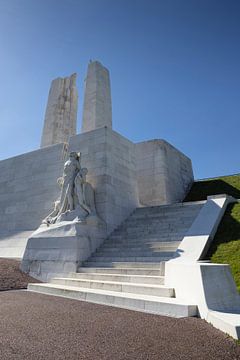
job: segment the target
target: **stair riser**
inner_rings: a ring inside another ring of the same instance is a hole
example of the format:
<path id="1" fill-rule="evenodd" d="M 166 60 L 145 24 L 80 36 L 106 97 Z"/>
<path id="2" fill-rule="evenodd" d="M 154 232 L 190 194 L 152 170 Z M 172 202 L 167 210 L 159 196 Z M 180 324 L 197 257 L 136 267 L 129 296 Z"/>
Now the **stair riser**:
<path id="1" fill-rule="evenodd" d="M 182 317 L 195 316 L 197 315 L 197 307 L 193 305 L 187 305 L 171 304 L 158 301 L 152 301 L 140 299 L 123 298 L 116 295 L 113 295 L 90 293 L 82 291 L 77 291 L 63 289 L 45 288 L 35 284 L 29 284 L 29 290 L 46 294 L 65 297 L 73 299 L 91 302 L 100 304 L 113 306 L 135 310 L 139 311 L 152 313 L 162 315 L 170 316 L 180 318 Z"/>
<path id="2" fill-rule="evenodd" d="M 90 272 L 99 273 L 108 273 L 115 274 L 134 275 L 153 276 L 160 276 L 164 275 L 163 271 L 161 269 L 145 268 L 126 268 L 128 267 L 122 268 L 116 268 L 110 267 L 112 268 L 106 268 L 102 267 L 98 268 L 91 266 L 93 267 L 81 267 L 78 271 L 85 273 L 92 273 Z"/>
<path id="3" fill-rule="evenodd" d="M 156 263 L 148 262 L 150 263 L 142 262 L 141 263 L 135 262 L 93 262 L 88 261 L 84 263 L 84 266 L 89 267 L 97 268 L 98 267 L 102 267 L 107 268 L 105 267 L 114 268 L 142 268 L 159 269 L 160 267 L 160 263 Z"/>
<path id="4" fill-rule="evenodd" d="M 114 245 L 119 244 L 139 245 L 141 246 L 142 245 L 151 243 L 156 244 L 163 242 L 175 242 L 179 241 L 179 242 L 183 239 L 184 235 L 185 234 L 173 235 L 164 236 L 161 234 L 156 234 L 153 236 L 147 236 L 144 234 L 142 234 L 138 236 L 113 236 L 107 240 L 106 240 L 105 244 L 110 244 Z"/>
<path id="5" fill-rule="evenodd" d="M 150 295 L 152 296 L 169 297 L 174 297 L 174 290 L 170 288 L 158 288 L 158 289 L 151 287 L 145 287 L 142 285 L 137 286 L 124 284 L 125 283 L 119 284 L 111 284 L 103 282 L 98 283 L 93 281 L 69 280 L 71 279 L 52 279 L 51 283 L 56 284 L 67 286 L 72 286 L 80 288 L 87 288 L 103 290 L 119 292 Z"/>
<path id="6" fill-rule="evenodd" d="M 109 255 L 111 256 L 94 256 L 90 258 L 91 262 L 110 262 L 114 263 L 121 262 L 140 262 L 149 263 L 149 264 L 158 262 L 158 264 L 163 261 L 168 261 L 168 260 L 173 257 L 167 256 L 160 256 L 162 257 L 156 256 L 149 257 L 145 256 L 141 257 L 129 256 L 120 256 L 116 257 Z"/>
<path id="7" fill-rule="evenodd" d="M 122 228 L 114 232 L 114 235 L 119 236 L 119 235 L 123 236 L 137 234 L 142 233 L 147 234 L 156 233 L 160 233 L 166 236 L 167 234 L 171 233 L 172 235 L 176 235 L 180 234 L 185 233 L 190 226 L 181 227 L 164 227 L 164 228 L 160 226 L 156 227 L 150 226 L 145 226 L 141 227 L 135 227 L 129 228 L 131 227 L 126 228 Z"/>
<path id="8" fill-rule="evenodd" d="M 155 244 L 153 243 L 147 243 L 139 244 L 135 245 L 135 246 L 129 243 L 122 244 L 121 246 L 116 247 L 116 245 L 113 241 L 112 245 L 111 243 L 104 243 L 99 249 L 106 251 L 118 251 L 122 249 L 128 249 L 134 251 L 154 250 L 167 251 L 172 251 L 176 249 L 179 245 L 181 241 L 173 242 L 168 242 L 168 244 L 159 242 Z"/>
<path id="9" fill-rule="evenodd" d="M 158 285 L 164 285 L 164 277 L 159 277 L 143 276 L 137 275 L 139 276 L 129 275 L 119 275 L 103 274 L 79 273 L 72 273 L 68 276 L 72 278 L 82 279 L 109 281 L 123 282 L 134 283 L 147 284 Z"/>
<path id="10" fill-rule="evenodd" d="M 191 219 L 193 216 L 197 216 L 199 212 L 199 210 L 184 212 L 182 210 L 174 211 L 169 211 L 164 213 L 162 212 L 149 212 L 149 210 L 147 210 L 143 213 L 141 213 L 137 212 L 132 214 L 130 218 L 125 221 L 126 222 L 127 222 L 150 219 L 148 220 L 166 220 L 173 219 L 181 221 L 180 220 L 180 219 L 185 220 Z"/>
<path id="11" fill-rule="evenodd" d="M 138 227 L 136 228 L 153 227 L 160 227 L 164 229 L 165 228 L 167 229 L 168 227 L 175 228 L 181 227 L 184 228 L 192 224 L 193 219 L 192 217 L 187 220 L 188 219 L 183 219 L 176 221 L 175 222 L 172 218 L 161 220 L 154 220 L 154 221 L 150 219 L 138 220 L 130 221 L 123 223 L 121 227 L 124 229 L 129 228 L 133 228 Z"/>
<path id="12" fill-rule="evenodd" d="M 139 251 L 129 250 L 121 251 L 120 249 L 116 249 L 116 251 L 109 251 L 105 250 L 98 251 L 96 252 L 94 257 L 117 257 L 123 257 L 127 258 L 129 257 L 142 258 L 146 257 L 147 258 L 158 257 L 156 258 L 173 257 L 175 252 L 176 251 L 170 251 L 172 252 L 167 251 L 163 252 L 164 251 L 143 251 L 137 250 Z"/>

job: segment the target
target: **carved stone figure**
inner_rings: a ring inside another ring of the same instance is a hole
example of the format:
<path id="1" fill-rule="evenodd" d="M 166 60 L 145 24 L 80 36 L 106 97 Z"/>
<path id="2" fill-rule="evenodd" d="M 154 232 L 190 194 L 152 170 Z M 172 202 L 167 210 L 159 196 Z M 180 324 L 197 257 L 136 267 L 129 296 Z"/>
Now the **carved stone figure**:
<path id="1" fill-rule="evenodd" d="M 61 189 L 60 197 L 54 204 L 54 209 L 42 222 L 48 225 L 65 221 L 72 221 L 83 222 L 86 218 L 91 216 L 91 221 L 95 222 L 98 218 L 96 213 L 94 189 L 86 180 L 86 176 L 88 171 L 87 168 L 81 168 L 80 163 L 80 154 L 75 152 L 71 152 L 68 159 L 64 165 L 63 177 L 58 179 L 58 183 Z"/>

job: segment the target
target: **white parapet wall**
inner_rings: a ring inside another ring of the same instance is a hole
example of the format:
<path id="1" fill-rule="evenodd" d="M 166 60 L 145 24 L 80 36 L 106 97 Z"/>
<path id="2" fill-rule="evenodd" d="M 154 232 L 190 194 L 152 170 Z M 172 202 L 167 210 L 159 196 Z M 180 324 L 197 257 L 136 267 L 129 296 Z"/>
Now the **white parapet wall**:
<path id="1" fill-rule="evenodd" d="M 240 338 L 240 297 L 238 292 L 230 270 L 229 265 L 214 264 L 202 260 L 207 251 L 228 204 L 234 201 L 232 197 L 225 195 L 218 195 L 209 197 L 178 248 L 174 259 L 165 263 L 165 284 L 175 288 L 176 297 L 183 300 L 192 301 L 197 304 L 200 317 L 211 323 L 216 327 L 235 338 Z"/>

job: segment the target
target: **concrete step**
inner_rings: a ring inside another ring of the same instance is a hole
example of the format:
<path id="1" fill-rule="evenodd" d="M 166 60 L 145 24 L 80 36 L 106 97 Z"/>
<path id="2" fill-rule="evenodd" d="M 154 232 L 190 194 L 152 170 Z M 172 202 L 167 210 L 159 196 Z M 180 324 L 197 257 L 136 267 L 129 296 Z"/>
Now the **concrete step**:
<path id="1" fill-rule="evenodd" d="M 78 300 L 107 305 L 130 309 L 140 311 L 181 318 L 179 317 L 197 316 L 197 306 L 192 303 L 187 304 L 179 299 L 174 298 L 160 297 L 154 296 L 111 291 L 96 289 L 79 288 L 71 286 L 67 286 L 54 284 L 36 284 L 28 284 L 28 290 L 39 293 L 65 297 Z"/>
<path id="2" fill-rule="evenodd" d="M 158 262 L 158 266 L 159 265 L 161 261 L 167 261 L 173 257 L 174 256 L 158 256 L 160 255 L 154 256 L 136 256 L 129 254 L 129 256 L 113 256 L 110 253 L 108 257 L 107 255 L 109 254 L 97 256 L 95 253 L 95 255 L 91 257 L 88 261 L 93 262 L 106 262 L 119 263 L 117 262 L 126 263 L 130 262 L 133 263 L 140 263 L 138 262 L 147 263 L 154 263 Z"/>
<path id="3" fill-rule="evenodd" d="M 83 279 L 69 278 L 53 278 L 51 281 L 52 284 L 57 284 L 67 286 L 81 287 L 85 288 L 106 290 L 110 291 L 130 293 L 139 294 L 143 294 L 164 297 L 173 297 L 175 296 L 173 288 L 170 288 L 163 285 L 143 284 L 132 283 L 112 281 Z"/>
<path id="4" fill-rule="evenodd" d="M 164 285 L 164 276 L 160 276 L 138 275 L 126 275 L 122 274 L 102 273 L 70 273 L 69 276 L 70 278 L 83 279 L 95 280 L 112 281 L 121 282 L 134 283 L 147 284 Z"/>
<path id="5" fill-rule="evenodd" d="M 133 227 L 127 226 L 122 226 L 115 230 L 113 234 L 118 235 L 123 235 L 142 232 L 147 233 L 156 232 L 160 232 L 163 234 L 167 234 L 170 232 L 173 234 L 180 234 L 185 232 L 189 228 L 191 224 L 187 225 L 189 226 L 176 226 L 176 227 L 164 225 L 166 226 L 162 226 L 160 225 L 158 226 L 147 225 L 141 226 L 131 226 Z"/>
<path id="6" fill-rule="evenodd" d="M 99 252 L 100 250 L 109 251 L 118 251 L 122 249 L 137 250 L 153 250 L 153 251 L 157 250 L 166 251 L 170 251 L 174 250 L 179 246 L 180 242 L 180 241 L 163 242 L 157 241 L 159 242 L 146 242 L 138 244 L 138 243 L 134 244 L 127 242 L 121 243 L 116 246 L 116 244 L 113 240 L 113 242 L 104 242 L 104 244 L 99 248 Z"/>
<path id="7" fill-rule="evenodd" d="M 100 249 L 95 253 L 94 258 L 104 257 L 108 257 L 135 258 L 150 258 L 154 257 L 160 258 L 164 258 L 168 257 L 169 258 L 174 256 L 175 252 L 175 250 L 171 251 L 163 251 L 157 250 L 153 251 L 149 250 L 133 250 L 129 248 L 129 249 L 112 248 L 110 249 Z"/>
<path id="8" fill-rule="evenodd" d="M 187 219 L 193 217 L 197 217 L 195 216 L 199 213 L 200 209 L 191 209 L 187 211 L 182 209 L 174 210 L 162 211 L 160 208 L 160 211 L 155 210 L 153 211 L 146 209 L 145 210 L 140 212 L 138 208 L 137 210 L 128 218 L 132 220 L 141 219 L 147 219 L 145 218 L 154 219 L 166 219 L 175 218 L 179 219 L 179 218 L 183 219 Z"/>
<path id="9" fill-rule="evenodd" d="M 93 261 L 88 261 L 84 262 L 83 266 L 86 267 L 93 267 L 98 268 L 96 267 L 113 268 L 145 268 L 156 269 L 160 269 L 160 263 L 158 262 L 147 262 L 125 261 L 120 261 L 116 262 L 110 261 L 99 261 L 99 260 L 95 262 Z"/>
<path id="10" fill-rule="evenodd" d="M 167 219 L 146 219 L 148 218 L 133 220 L 135 219 L 130 219 L 122 224 L 121 226 L 122 228 L 126 228 L 139 227 L 140 228 L 148 226 L 155 227 L 167 228 L 170 227 L 175 228 L 180 227 L 184 228 L 188 226 L 192 223 L 194 218 L 192 216 L 191 218 L 185 219 L 181 219 L 175 220 L 171 218 Z"/>
<path id="11" fill-rule="evenodd" d="M 77 272 L 82 273 L 96 273 L 116 275 L 130 275 L 151 276 L 163 276 L 164 274 L 163 270 L 161 266 L 156 268 L 142 267 L 126 267 L 128 266 L 122 267 L 121 268 L 120 263 L 118 267 L 109 266 L 104 267 L 104 266 L 100 267 L 96 267 L 96 263 L 95 266 L 89 267 L 91 266 L 79 267 Z"/>
<path id="12" fill-rule="evenodd" d="M 154 234 L 150 234 L 146 235 L 141 233 L 142 234 L 134 235 L 112 235 L 104 242 L 105 244 L 113 242 L 112 243 L 116 244 L 117 242 L 122 243 L 143 243 L 148 242 L 146 243 L 153 242 L 164 242 L 181 241 L 183 238 L 185 234 L 169 234 L 171 233 L 164 234 L 160 233 Z"/>
<path id="13" fill-rule="evenodd" d="M 176 212 L 178 211 L 187 213 L 189 211 L 191 212 L 195 210 L 196 211 L 200 210 L 203 205 L 205 201 L 202 201 L 202 202 L 198 204 L 194 203 L 194 204 L 185 203 L 181 203 L 165 205 L 152 206 L 144 207 L 140 207 L 136 209 L 135 210 L 132 214 L 132 215 L 138 213 L 136 214 L 153 213 L 159 213 Z"/>

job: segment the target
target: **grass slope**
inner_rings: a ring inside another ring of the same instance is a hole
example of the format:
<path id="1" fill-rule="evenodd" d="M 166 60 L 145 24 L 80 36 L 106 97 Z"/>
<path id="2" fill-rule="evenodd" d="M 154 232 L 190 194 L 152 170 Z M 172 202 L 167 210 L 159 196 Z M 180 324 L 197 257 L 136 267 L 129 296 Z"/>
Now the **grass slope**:
<path id="1" fill-rule="evenodd" d="M 208 259 L 215 263 L 225 263 L 229 264 L 238 289 L 240 291 L 240 203 L 236 203 L 228 206 L 228 207 L 218 229 L 207 255 Z M 234 175 L 232 176 L 228 176 L 215 179 L 211 179 L 195 182 L 185 200 L 186 201 L 194 201 L 206 199 L 208 195 L 227 194 L 234 196 L 236 198 L 240 198 L 240 175 Z"/>

